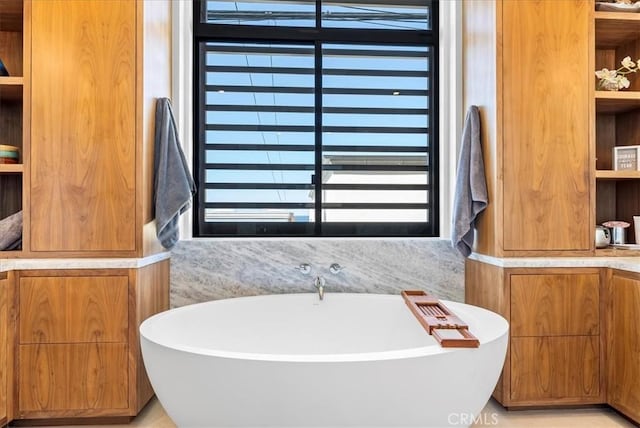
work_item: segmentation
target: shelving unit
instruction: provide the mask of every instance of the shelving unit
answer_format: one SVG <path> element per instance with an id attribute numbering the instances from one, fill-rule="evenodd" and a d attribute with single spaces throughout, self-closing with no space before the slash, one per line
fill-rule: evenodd
<path id="1" fill-rule="evenodd" d="M 596 91 L 595 95 L 596 101 L 596 113 L 607 114 L 615 114 L 622 113 L 636 109 L 640 107 L 640 91 L 633 91 L 627 92 L 621 91 L 617 92 L 613 91 Z"/>
<path id="2" fill-rule="evenodd" d="M 627 230 L 627 243 L 634 243 L 633 215 L 640 215 L 640 171 L 614 171 L 612 148 L 617 146 L 640 145 L 640 76 L 633 74 L 628 76 L 631 83 L 630 88 L 619 91 L 595 91 L 595 113 L 596 139 L 595 143 L 596 163 L 596 224 L 609 220 L 622 220 L 633 225 Z M 621 60 L 629 55 L 634 61 L 640 58 L 640 14 L 615 12 L 603 12 L 595 11 L 595 69 L 607 68 L 612 69 L 618 68 Z M 596 255 L 631 255 L 627 250 L 619 251 L 597 250 Z M 594 75 L 594 84 L 598 83 Z"/>
<path id="3" fill-rule="evenodd" d="M 26 138 L 27 133 L 23 132 L 25 112 L 24 94 L 25 84 L 24 71 L 30 69 L 25 62 L 24 11 L 24 0 L 2 0 L 0 4 L 0 58 L 8 71 L 10 76 L 0 76 L 0 144 L 4 144 L 19 147 L 21 154 L 21 162 L 23 162 L 25 150 L 28 145 Z M 23 178 L 25 170 L 23 164 L 0 164 L 0 220 L 22 209 L 25 189 Z M 14 255 L 21 252 L 11 251 Z"/>
<path id="4" fill-rule="evenodd" d="M 0 77 L 0 99 L 4 101 L 22 101 L 23 85 L 23 77 Z"/>
<path id="5" fill-rule="evenodd" d="M 629 180 L 640 179 L 640 171 L 626 171 L 628 170 L 623 171 L 605 170 L 596 170 L 596 179 L 601 180 Z"/>

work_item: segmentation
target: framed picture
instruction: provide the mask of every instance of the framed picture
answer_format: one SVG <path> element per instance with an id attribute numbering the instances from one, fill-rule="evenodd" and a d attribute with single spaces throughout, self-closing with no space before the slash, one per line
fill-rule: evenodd
<path id="1" fill-rule="evenodd" d="M 633 146 L 617 146 L 613 148 L 613 170 L 640 170 L 640 145 L 635 145 Z"/>

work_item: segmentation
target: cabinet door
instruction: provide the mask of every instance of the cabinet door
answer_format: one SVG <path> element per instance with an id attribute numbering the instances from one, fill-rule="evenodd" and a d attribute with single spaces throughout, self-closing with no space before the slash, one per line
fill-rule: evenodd
<path id="1" fill-rule="evenodd" d="M 555 336 L 578 335 L 599 335 L 600 331 L 599 314 L 600 296 L 600 273 L 582 274 L 514 274 L 510 276 L 511 290 L 511 336 Z"/>
<path id="2" fill-rule="evenodd" d="M 8 282 L 6 278 L 6 274 L 0 273 L 0 426 L 3 426 L 7 421 L 8 377 L 7 378 L 8 366 L 8 348 L 9 344 L 8 331 L 8 323 L 9 319 L 8 312 Z"/>
<path id="3" fill-rule="evenodd" d="M 511 342 L 511 400 L 523 403 L 553 404 L 554 400 L 561 400 L 565 403 L 582 404 L 590 398 L 596 402 L 600 395 L 600 357 L 599 336 L 565 336 L 563 337 L 512 337 Z"/>
<path id="4" fill-rule="evenodd" d="M 19 325 L 20 344 L 36 343 L 127 342 L 128 336 L 128 276 L 77 276 L 69 277 L 63 276 L 21 277 L 19 295 L 20 318 Z"/>
<path id="5" fill-rule="evenodd" d="M 640 421 L 640 275 L 626 274 L 621 274 L 614 271 L 608 285 L 609 295 L 607 338 L 608 350 L 607 362 L 608 398 L 608 403 L 637 422 Z"/>
<path id="6" fill-rule="evenodd" d="M 593 47 L 590 43 L 590 31 L 593 3 L 581 0 L 549 1 L 520 0 L 502 2 L 502 81 L 503 207 L 504 228 L 503 247 L 506 251 L 561 250 L 589 250 L 592 245 L 590 203 L 590 100 L 589 89 L 594 83 L 589 60 Z"/>
<path id="7" fill-rule="evenodd" d="M 136 49 L 135 2 L 116 0 L 49 0 L 32 2 L 32 28 L 31 91 L 32 101 L 30 175 L 30 223 L 31 251 L 135 251 L 135 193 Z"/>
<path id="8" fill-rule="evenodd" d="M 127 345 L 123 343 L 86 343 L 84 344 L 44 344 L 20 345 L 19 370 L 18 382 L 20 415 L 30 417 L 28 412 L 47 411 L 65 411 L 68 416 L 75 411 L 109 409 L 128 409 L 128 384 Z"/>

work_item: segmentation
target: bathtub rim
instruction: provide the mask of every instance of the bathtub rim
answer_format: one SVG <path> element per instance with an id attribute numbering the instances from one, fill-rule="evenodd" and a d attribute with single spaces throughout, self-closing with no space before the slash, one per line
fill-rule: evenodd
<path id="1" fill-rule="evenodd" d="M 296 363 L 331 363 L 354 362 L 367 362 L 408 359 L 455 352 L 481 352 L 481 348 L 443 348 L 434 340 L 432 345 L 386 351 L 353 353 L 311 354 L 284 354 L 239 352 L 205 348 L 180 344 L 168 344 L 160 339 L 151 337 L 148 333 L 149 326 L 154 320 L 174 315 L 179 312 L 185 311 L 223 301 L 249 299 L 263 299 L 276 298 L 280 296 L 318 296 L 314 293 L 285 293 L 281 294 L 273 294 L 235 297 L 191 304 L 161 312 L 148 318 L 139 326 L 140 340 L 145 340 L 156 345 L 170 350 L 204 356 L 228 359 Z M 507 320 L 500 315 L 487 309 L 460 302 L 455 302 L 441 299 L 442 303 L 448 306 L 455 312 L 454 307 L 458 305 L 473 310 L 490 317 L 494 316 L 498 326 L 495 333 L 490 333 L 490 338 L 480 337 L 480 346 L 497 341 L 508 334 L 509 328 Z M 326 293 L 328 294 L 350 296 L 378 296 L 375 298 L 387 298 L 391 300 L 401 300 L 401 295 L 370 293 L 340 293 Z M 464 319 L 464 314 L 460 316 Z"/>

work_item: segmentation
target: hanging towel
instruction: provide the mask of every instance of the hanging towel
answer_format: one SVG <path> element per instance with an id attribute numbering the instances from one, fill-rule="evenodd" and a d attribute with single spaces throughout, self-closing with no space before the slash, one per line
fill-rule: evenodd
<path id="1" fill-rule="evenodd" d="M 176 126 L 169 98 L 159 98 L 156 103 L 155 139 L 154 182 L 154 201 L 156 224 L 156 234 L 161 243 L 165 248 L 170 249 L 176 244 L 179 238 L 179 216 L 191 206 L 191 199 L 196 191 L 195 183 L 191 175 L 183 152 L 181 148 Z"/>
<path id="2" fill-rule="evenodd" d="M 474 227 L 477 217 L 487 206 L 488 198 L 480 135 L 480 125 L 479 112 L 477 106 L 471 106 L 467 112 L 463 129 L 457 173 L 456 186 L 454 197 L 451 245 L 458 250 L 465 258 L 471 254 L 474 240 Z"/>

